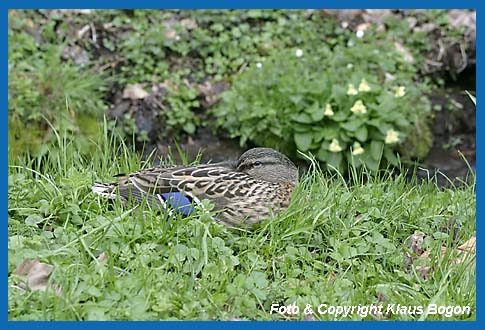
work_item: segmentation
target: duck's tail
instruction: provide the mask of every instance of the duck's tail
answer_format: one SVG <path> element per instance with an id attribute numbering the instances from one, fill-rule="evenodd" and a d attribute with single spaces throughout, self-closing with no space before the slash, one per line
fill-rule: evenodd
<path id="1" fill-rule="evenodd" d="M 146 199 L 150 205 L 158 205 L 164 209 L 168 209 L 170 215 L 173 211 L 180 213 L 184 216 L 187 216 L 193 213 L 197 204 L 201 205 L 200 200 L 196 197 L 180 191 L 175 191 L 157 194 L 148 194 L 140 189 L 135 185 L 112 183 L 95 183 L 92 187 L 93 192 L 103 197 L 110 199 L 117 199 L 119 197 L 123 200 L 127 201 L 131 199 L 136 202 L 139 203 Z"/>
<path id="2" fill-rule="evenodd" d="M 103 183 L 95 183 L 92 187 L 92 192 L 109 199 L 115 199 L 117 196 L 116 192 L 115 192 L 117 185 L 112 183 L 107 183 L 109 184 Z"/>

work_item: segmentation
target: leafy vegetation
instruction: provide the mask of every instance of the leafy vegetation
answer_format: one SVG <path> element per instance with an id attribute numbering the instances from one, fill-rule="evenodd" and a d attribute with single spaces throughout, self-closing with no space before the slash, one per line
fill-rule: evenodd
<path id="1" fill-rule="evenodd" d="M 47 150 L 34 148 L 40 144 L 51 141 L 54 136 L 48 122 L 56 129 L 66 130 L 78 136 L 78 146 L 85 146 L 88 138 L 93 138 L 93 132 L 97 133 L 97 124 L 96 115 L 102 114 L 105 109 L 103 98 L 103 89 L 105 82 L 102 76 L 89 70 L 82 70 L 71 62 L 64 63 L 61 61 L 62 45 L 37 42 L 34 36 L 24 31 L 28 28 L 29 21 L 16 15 L 10 15 L 10 27 L 8 35 L 9 47 L 9 144 L 11 155 L 15 156 L 25 152 L 43 152 Z M 46 28 L 46 34 L 53 31 Z"/>
<path id="2" fill-rule="evenodd" d="M 471 314 L 453 316 L 390 314 L 360 316 L 354 313 L 349 319 L 474 319 L 476 311 L 475 265 L 471 254 L 461 262 L 451 262 L 459 256 L 454 248 L 475 234 L 475 181 L 455 189 L 439 189 L 431 179 L 419 185 L 407 182 L 403 175 L 394 176 L 384 171 L 374 177 L 357 175 L 349 182 L 322 173 L 316 164 L 302 179 L 291 205 L 286 213 L 267 220 L 251 231 L 232 231 L 214 222 L 210 213 L 200 209 L 193 215 L 183 218 L 143 207 L 134 209 L 124 207 L 117 201 L 112 203 L 89 192 L 93 181 L 110 179 L 115 174 L 140 169 L 140 159 L 118 139 L 110 138 L 105 129 L 91 160 L 82 156 L 71 139 L 61 135 L 57 143 L 43 158 L 27 158 L 9 168 L 8 217 L 9 320 L 75 320 L 240 319 L 261 320 L 302 318 L 269 313 L 272 304 L 317 305 L 323 303 L 338 305 L 394 304 L 426 306 L 430 303 L 471 306 Z M 45 291 L 25 290 L 25 278 L 16 275 L 15 268 L 28 258 L 54 266 Z M 408 265 L 406 255 L 417 258 L 416 251 L 408 246 L 408 237 L 417 233 L 426 234 L 421 248 L 429 251 L 429 260 L 418 259 Z M 314 319 L 334 319 L 331 315 L 313 314 Z M 420 270 L 423 264 L 431 268 L 424 278 Z M 442 246 L 449 247 L 442 256 Z M 456 228 L 458 236 L 452 235 Z"/>
<path id="3" fill-rule="evenodd" d="M 88 120 L 106 109 L 103 103 L 110 103 L 113 93 L 129 84 L 143 84 L 147 90 L 160 83 L 168 87 L 167 95 L 156 96 L 159 114 L 156 118 L 166 128 L 158 138 L 164 139 L 185 134 L 192 135 L 202 125 L 211 124 L 201 100 L 200 82 L 239 81 L 257 63 L 269 63 L 277 57 L 298 48 L 306 50 L 305 56 L 298 63 L 309 61 L 309 53 L 316 57 L 344 52 L 345 59 L 354 60 L 329 73 L 350 72 L 345 67 L 350 63 L 363 70 L 363 76 L 377 76 L 376 83 L 381 83 L 383 70 L 390 68 L 392 72 L 400 72 L 398 65 L 404 65 L 407 79 L 418 79 L 408 74 L 417 72 L 423 63 L 423 55 L 431 50 L 426 31 L 415 32 L 408 21 L 393 15 L 384 19 L 385 31 L 373 28 L 366 29 L 364 38 L 360 40 L 351 29 L 341 27 L 332 11 L 276 10 L 217 11 L 103 10 L 82 14 L 71 14 L 60 11 L 11 11 L 9 16 L 10 68 L 10 113 L 14 113 L 12 127 L 20 126 L 27 115 L 41 136 L 45 135 L 47 124 L 37 119 L 46 116 L 57 128 L 57 116 L 70 118 L 63 123 L 71 123 L 75 114 L 89 114 L 69 129 L 75 132 L 81 129 L 79 122 Z M 414 129 L 418 134 L 403 132 L 402 138 L 409 136 L 404 150 L 409 151 L 408 158 L 426 154 L 430 141 L 426 120 L 421 120 Z M 446 11 L 426 11 L 415 15 L 418 25 L 433 20 L 446 27 L 446 36 L 450 38 L 459 34 L 460 30 L 446 25 Z M 115 122 L 129 136 L 135 131 L 139 140 L 147 140 L 146 132 L 140 131 L 129 111 Z M 401 52 L 409 51 L 413 62 L 400 64 L 388 56 L 388 50 L 393 51 L 395 42 L 402 43 Z M 376 65 L 366 67 L 359 62 L 371 58 Z M 423 85 L 418 85 L 419 93 L 425 93 L 430 90 Z M 331 164 L 344 164 L 347 160 L 331 159 Z M 325 50 L 319 54 L 311 50 L 315 45 Z M 73 108 L 65 110 L 66 97 Z M 248 135 L 240 133 L 241 141 L 247 141 Z M 271 66 L 265 65 L 262 71 L 267 72 Z M 320 156 L 321 159 L 345 158 Z M 386 152 L 388 161 L 395 158 Z M 230 128 L 230 134 L 236 135 L 235 129 Z M 373 55 L 373 47 L 381 52 Z M 372 168 L 375 161 L 366 161 Z M 426 143 L 418 143 L 423 136 Z M 362 45 L 364 52 L 356 51 Z"/>
<path id="4" fill-rule="evenodd" d="M 426 118 L 430 110 L 430 103 L 424 93 L 428 88 L 426 84 L 416 83 L 412 80 L 415 70 L 394 48 L 383 43 L 367 43 L 354 38 L 348 46 L 336 46 L 331 50 L 318 44 L 318 49 L 284 51 L 245 71 L 234 79 L 231 90 L 224 93 L 220 105 L 213 111 L 218 118 L 217 125 L 227 129 L 233 137 L 240 137 L 241 146 L 249 140 L 258 145 L 268 145 L 281 149 L 286 153 L 295 155 L 296 149 L 316 155 L 317 159 L 340 170 L 347 168 L 347 164 L 354 164 L 357 168 L 363 164 L 369 169 L 376 171 L 382 159 L 381 165 L 391 164 L 397 166 L 398 160 L 395 154 L 400 143 L 404 142 L 411 134 L 427 148 L 431 145 L 429 130 L 417 131 L 415 127 L 427 127 Z M 421 154 L 409 155 L 415 157 L 427 154 L 425 149 Z"/>

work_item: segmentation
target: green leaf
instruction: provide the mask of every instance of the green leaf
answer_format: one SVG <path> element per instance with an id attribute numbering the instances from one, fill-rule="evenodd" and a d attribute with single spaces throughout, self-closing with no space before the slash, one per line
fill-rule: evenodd
<path id="1" fill-rule="evenodd" d="M 324 145 L 322 145 L 315 156 L 316 156 L 317 159 L 321 161 L 326 162 L 329 157 L 329 152 Z"/>
<path id="2" fill-rule="evenodd" d="M 366 168 L 372 171 L 377 171 L 378 169 L 378 161 L 374 159 L 373 158 L 368 152 L 365 153 L 361 155 L 361 159 L 365 164 Z"/>
<path id="3" fill-rule="evenodd" d="M 341 152 L 337 153 L 330 152 L 327 160 L 327 164 L 332 166 L 336 168 L 337 170 L 341 171 L 341 166 L 343 158 L 342 154 Z"/>
<path id="4" fill-rule="evenodd" d="M 211 26 L 211 28 L 212 30 L 218 32 L 222 32 L 224 30 L 224 26 L 223 25 L 219 23 L 216 23 Z"/>
<path id="5" fill-rule="evenodd" d="M 288 98 L 296 105 L 298 105 L 301 101 L 304 98 L 300 95 L 293 95 Z"/>
<path id="6" fill-rule="evenodd" d="M 306 133 L 296 133 L 294 134 L 294 138 L 296 145 L 299 150 L 304 152 L 305 151 L 309 150 L 312 140 L 313 135 L 311 131 Z"/>
<path id="7" fill-rule="evenodd" d="M 312 114 L 318 111 L 319 110 L 319 106 L 318 102 L 314 102 L 313 104 L 305 109 L 305 112 L 311 115 Z"/>
<path id="8" fill-rule="evenodd" d="M 391 164 L 395 166 L 398 166 L 399 164 L 398 158 L 397 157 L 393 150 L 389 148 L 385 148 L 384 151 L 384 156 L 387 161 Z"/>
<path id="9" fill-rule="evenodd" d="M 339 122 L 345 121 L 348 117 L 348 115 L 343 111 L 337 111 L 334 116 L 330 117 L 333 120 Z"/>
<path id="10" fill-rule="evenodd" d="M 40 216 L 36 214 L 31 214 L 33 215 L 29 215 L 25 220 L 25 224 L 31 226 L 35 226 L 39 223 L 43 221 L 43 218 Z"/>
<path id="11" fill-rule="evenodd" d="M 368 131 L 366 126 L 363 126 L 359 128 L 355 131 L 355 137 L 361 142 L 365 142 L 367 139 L 368 135 Z"/>
<path id="12" fill-rule="evenodd" d="M 367 124 L 376 128 L 384 135 L 386 135 L 387 131 L 392 128 L 389 124 L 385 123 L 378 119 L 373 119 L 366 122 Z"/>
<path id="13" fill-rule="evenodd" d="M 370 154 L 373 160 L 377 161 L 380 160 L 383 146 L 383 143 L 379 141 L 372 141 L 370 145 Z"/>
<path id="14" fill-rule="evenodd" d="M 193 122 L 189 122 L 184 125 L 184 131 L 188 133 L 189 134 L 193 134 L 195 132 L 196 128 L 196 127 Z"/>
<path id="15" fill-rule="evenodd" d="M 293 120 L 300 123 L 304 123 L 309 124 L 313 122 L 311 118 L 308 114 L 304 113 L 299 113 L 301 114 L 293 115 L 292 118 Z"/>
<path id="16" fill-rule="evenodd" d="M 282 128 L 280 126 L 276 127 L 274 126 L 272 126 L 269 128 L 270 132 L 279 137 L 282 137 L 283 136 L 282 132 Z"/>
<path id="17" fill-rule="evenodd" d="M 362 124 L 362 121 L 358 119 L 353 119 L 353 120 L 340 124 L 340 126 L 346 130 L 351 132 L 355 132 Z"/>
<path id="18" fill-rule="evenodd" d="M 253 281 L 254 285 L 259 288 L 266 288 L 268 285 L 268 281 L 266 277 L 266 274 L 262 272 L 255 271 L 251 273 L 250 277 Z"/>
<path id="19" fill-rule="evenodd" d="M 410 125 L 410 122 L 406 119 L 405 118 L 400 116 L 401 117 L 396 118 L 395 122 L 398 126 L 402 127 L 406 127 Z"/>
<path id="20" fill-rule="evenodd" d="M 311 117 L 314 122 L 317 122 L 323 119 L 324 115 L 324 111 L 321 109 L 319 109 L 319 111 L 312 114 Z"/>
<path id="21" fill-rule="evenodd" d="M 314 136 L 313 140 L 316 142 L 319 142 L 325 139 L 325 140 L 329 141 L 335 138 L 337 138 L 338 134 L 338 132 L 337 128 L 332 125 L 327 125 L 329 126 L 319 127 L 313 127 L 313 132 L 314 130 L 313 136 Z"/>
<path id="22" fill-rule="evenodd" d="M 336 103 L 340 103 L 347 97 L 346 92 L 347 92 L 346 88 L 340 85 L 334 85 L 332 88 L 332 97 L 338 102 Z"/>
<path id="23" fill-rule="evenodd" d="M 318 102 L 314 102 L 312 106 L 309 107 L 304 111 L 309 114 L 314 122 L 320 121 L 324 116 L 324 110 L 319 107 L 319 103 Z"/>

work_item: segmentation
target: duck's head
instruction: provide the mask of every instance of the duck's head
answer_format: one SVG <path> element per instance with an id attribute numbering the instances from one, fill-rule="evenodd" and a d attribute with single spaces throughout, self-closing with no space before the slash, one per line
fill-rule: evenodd
<path id="1" fill-rule="evenodd" d="M 237 162 L 237 170 L 246 173 L 255 179 L 280 183 L 286 182 L 291 183 L 296 183 L 298 180 L 298 169 L 290 159 L 281 153 L 271 148 L 254 148 L 247 151 L 240 156 Z"/>

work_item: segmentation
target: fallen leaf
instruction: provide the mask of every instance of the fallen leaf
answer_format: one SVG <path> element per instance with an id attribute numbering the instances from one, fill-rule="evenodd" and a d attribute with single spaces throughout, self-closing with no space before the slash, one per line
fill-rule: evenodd
<path id="1" fill-rule="evenodd" d="M 392 16 L 392 11 L 387 9 L 366 9 L 362 15 L 365 22 L 368 22 L 373 23 L 379 25 L 383 25 L 385 21 L 388 17 Z"/>
<path id="2" fill-rule="evenodd" d="M 365 31 L 372 25 L 369 23 L 363 23 L 358 25 L 357 24 L 356 31 Z"/>
<path id="3" fill-rule="evenodd" d="M 450 10 L 448 14 L 448 20 L 451 26 L 456 27 L 475 28 L 476 24 L 476 11 L 460 10 Z"/>
<path id="4" fill-rule="evenodd" d="M 172 40 L 170 39 L 175 39 L 177 35 L 176 31 L 172 30 L 166 30 L 164 34 L 165 38 L 169 39 Z"/>
<path id="5" fill-rule="evenodd" d="M 415 268 L 417 272 L 421 275 L 422 278 L 427 279 L 428 277 L 429 272 L 431 271 L 431 267 L 429 266 L 416 266 Z"/>
<path id="6" fill-rule="evenodd" d="M 473 236 L 463 244 L 456 248 L 457 253 L 458 252 L 459 256 L 453 259 L 450 258 L 449 264 L 456 265 L 465 262 L 468 258 L 472 257 L 475 264 L 476 260 L 475 258 L 476 252 L 476 238 L 477 237 Z M 426 279 L 433 268 L 431 265 L 419 265 L 414 268 L 419 272 L 422 277 Z M 416 260 L 423 260 L 427 262 L 432 262 L 430 257 L 431 253 L 431 249 L 426 249 Z M 441 245 L 441 257 L 445 259 L 445 256 L 448 251 L 447 247 Z M 453 251 L 449 252 L 452 253 Z"/>
<path id="7" fill-rule="evenodd" d="M 377 298 L 379 302 L 383 302 L 387 301 L 387 299 L 383 293 L 379 292 L 377 292 Z"/>
<path id="8" fill-rule="evenodd" d="M 429 22 L 431 23 L 427 23 L 420 25 L 416 26 L 413 30 L 415 32 L 421 32 L 428 33 L 438 28 L 436 24 Z"/>
<path id="9" fill-rule="evenodd" d="M 328 283 L 332 283 L 336 280 L 337 276 L 338 275 L 334 272 L 330 272 L 332 273 L 329 273 L 327 280 Z"/>
<path id="10" fill-rule="evenodd" d="M 407 240 L 408 242 L 408 246 L 412 251 L 418 255 L 421 255 L 424 251 L 422 247 L 425 235 L 422 233 L 415 233 L 410 236 Z"/>
<path id="11" fill-rule="evenodd" d="M 180 22 L 181 25 L 188 30 L 196 29 L 198 27 L 196 22 L 193 20 L 189 18 L 184 18 L 186 19 L 182 19 Z"/>
<path id="12" fill-rule="evenodd" d="M 397 78 L 395 76 L 391 74 L 386 72 L 385 75 L 386 82 L 387 81 L 393 81 Z"/>
<path id="13" fill-rule="evenodd" d="M 53 270 L 53 266 L 36 260 L 32 260 L 26 259 L 22 263 L 18 265 L 13 275 L 24 277 L 27 281 L 27 286 L 30 290 L 35 291 L 45 291 L 48 285 L 49 277 Z M 18 286 L 22 289 L 21 285 Z"/>
<path id="14" fill-rule="evenodd" d="M 414 62 L 414 58 L 408 49 L 404 47 L 401 43 L 397 42 L 394 43 L 394 44 L 397 51 L 403 55 L 405 61 L 409 63 L 413 63 Z"/>
<path id="15" fill-rule="evenodd" d="M 476 254 L 476 238 L 477 237 L 473 236 L 463 244 L 456 248 L 459 250 L 462 251 L 469 253 Z"/>
<path id="16" fill-rule="evenodd" d="M 104 262 L 108 260 L 108 254 L 104 251 L 97 257 L 97 261 L 102 262 Z"/>
<path id="17" fill-rule="evenodd" d="M 142 85 L 140 84 L 129 84 L 124 88 L 123 93 L 123 99 L 128 99 L 135 100 L 147 98 L 146 97 L 150 94 L 144 90 Z"/>

